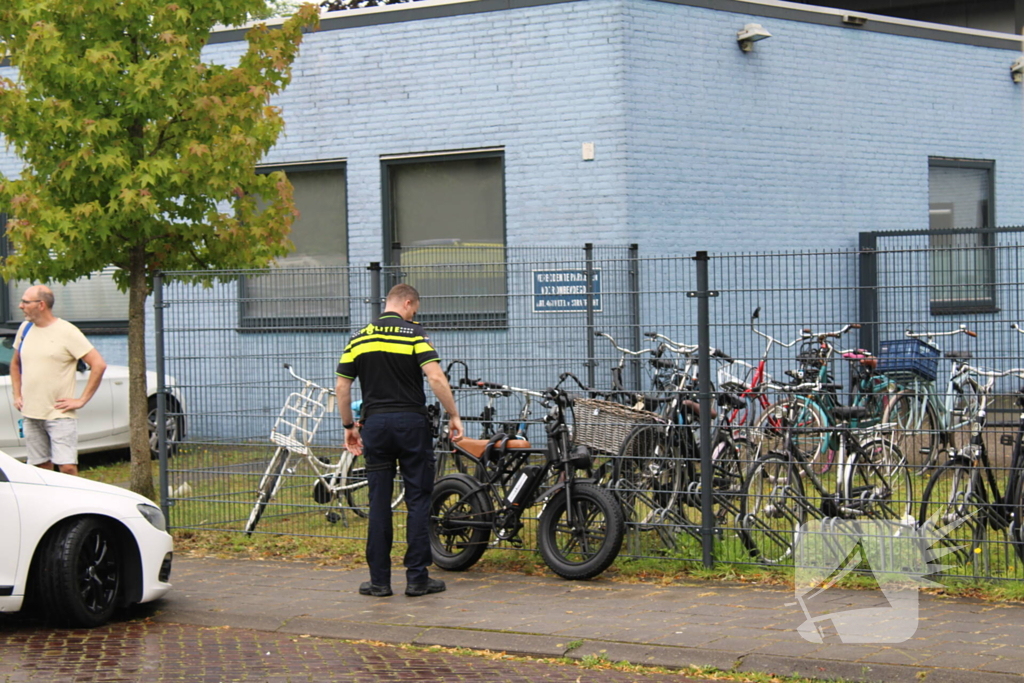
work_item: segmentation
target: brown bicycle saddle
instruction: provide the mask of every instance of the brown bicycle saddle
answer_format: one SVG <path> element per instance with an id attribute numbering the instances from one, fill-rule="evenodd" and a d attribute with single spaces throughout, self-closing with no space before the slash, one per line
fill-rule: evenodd
<path id="1" fill-rule="evenodd" d="M 503 434 L 499 434 L 487 440 L 483 439 L 472 439 L 464 438 L 457 442 L 453 442 L 456 448 L 465 452 L 478 460 L 483 459 L 488 448 L 501 447 L 506 449 L 531 448 L 530 442 L 526 440 L 516 439 L 511 439 Z"/>

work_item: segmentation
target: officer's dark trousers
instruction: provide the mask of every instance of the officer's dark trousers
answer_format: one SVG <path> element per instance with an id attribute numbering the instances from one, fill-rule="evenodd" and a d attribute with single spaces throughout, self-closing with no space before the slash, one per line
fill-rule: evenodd
<path id="1" fill-rule="evenodd" d="M 428 417 L 419 413 L 402 412 L 375 414 L 367 418 L 361 431 L 369 490 L 369 526 L 366 551 L 371 583 L 378 585 L 391 585 L 391 552 L 393 540 L 392 512 L 391 505 L 396 464 L 400 465 L 405 487 L 405 503 L 408 509 L 407 528 L 407 549 L 404 560 L 407 583 L 424 583 L 428 578 L 428 566 L 432 561 L 428 532 L 430 496 L 433 490 L 434 462 Z"/>

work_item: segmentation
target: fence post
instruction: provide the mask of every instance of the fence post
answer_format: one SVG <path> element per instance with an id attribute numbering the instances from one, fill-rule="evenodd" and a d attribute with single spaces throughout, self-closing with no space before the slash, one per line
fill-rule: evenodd
<path id="1" fill-rule="evenodd" d="M 714 527 L 715 517 L 713 511 L 713 473 L 711 455 L 711 417 L 712 401 L 711 388 L 709 297 L 717 296 L 718 292 L 708 291 L 708 266 L 709 258 L 706 251 L 697 251 L 694 259 L 696 266 L 696 291 L 688 292 L 688 296 L 697 298 L 698 312 L 697 316 L 698 336 L 698 396 L 699 404 L 700 456 L 701 464 L 700 473 L 702 524 L 701 530 L 703 565 L 710 570 L 714 565 L 713 551 Z"/>
<path id="2" fill-rule="evenodd" d="M 586 306 L 587 370 L 587 385 L 589 389 L 595 387 L 595 375 L 596 365 L 594 335 L 594 303 L 593 280 L 593 243 L 585 243 L 584 247 L 585 255 Z"/>
<path id="3" fill-rule="evenodd" d="M 167 458 L 167 447 L 165 379 L 166 373 L 164 349 L 164 328 L 163 277 L 162 273 L 157 272 L 154 277 L 153 301 L 154 309 L 154 334 L 157 393 L 157 413 L 156 420 L 158 440 L 160 506 L 166 520 L 170 521 L 169 509 L 170 505 L 168 485 Z"/>
<path id="4" fill-rule="evenodd" d="M 382 268 L 380 262 L 372 262 L 368 265 L 367 270 L 371 271 L 370 284 L 370 297 L 368 302 L 371 308 L 371 320 L 374 320 L 381 315 L 381 276 Z"/>
<path id="5" fill-rule="evenodd" d="M 859 321 L 861 325 L 859 336 L 859 343 L 862 348 L 877 354 L 878 346 L 878 304 L 877 291 L 878 283 L 877 260 L 877 233 L 861 232 L 859 238 Z"/>
<path id="6" fill-rule="evenodd" d="M 638 244 L 634 243 L 629 245 L 629 276 L 630 298 L 631 349 L 641 349 L 641 315 L 640 282 L 638 250 Z M 638 358 L 633 358 L 632 363 L 633 389 L 637 391 L 643 391 L 641 376 L 641 365 Z"/>

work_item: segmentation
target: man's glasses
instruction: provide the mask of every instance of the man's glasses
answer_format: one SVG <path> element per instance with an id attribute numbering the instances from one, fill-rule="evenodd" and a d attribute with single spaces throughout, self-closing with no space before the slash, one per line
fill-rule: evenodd
<path id="1" fill-rule="evenodd" d="M 24 305 L 29 305 L 29 304 L 41 302 L 41 300 L 28 300 L 22 299 L 21 298 L 20 303 Z"/>

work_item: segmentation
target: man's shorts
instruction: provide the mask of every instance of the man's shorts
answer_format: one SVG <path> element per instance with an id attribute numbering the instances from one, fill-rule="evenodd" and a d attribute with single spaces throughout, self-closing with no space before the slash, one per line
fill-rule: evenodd
<path id="1" fill-rule="evenodd" d="M 78 465 L 78 453 L 77 420 L 72 418 L 45 420 L 24 417 L 24 430 L 27 449 L 27 462 L 31 465 L 40 465 L 51 461 L 55 465 Z"/>

